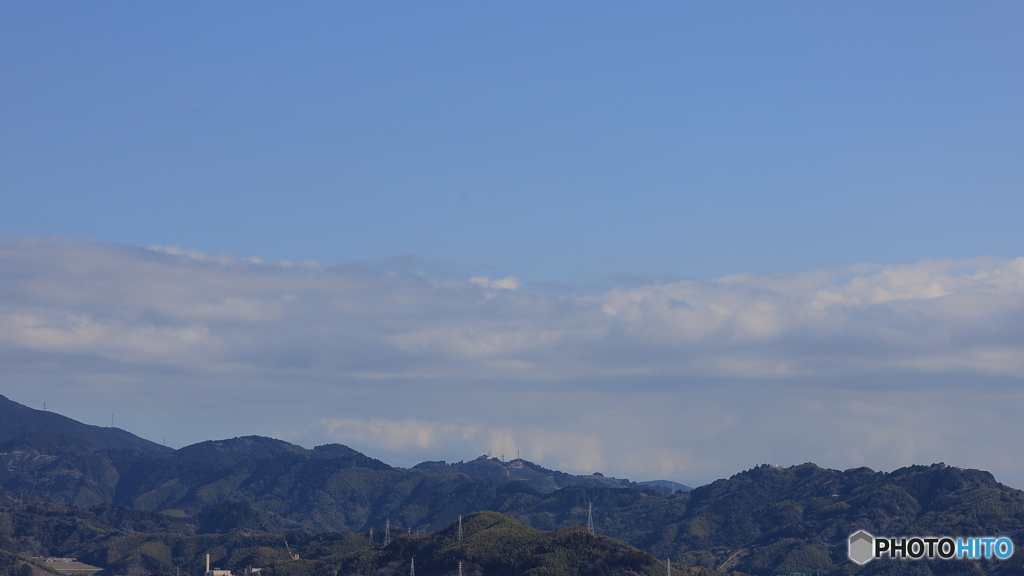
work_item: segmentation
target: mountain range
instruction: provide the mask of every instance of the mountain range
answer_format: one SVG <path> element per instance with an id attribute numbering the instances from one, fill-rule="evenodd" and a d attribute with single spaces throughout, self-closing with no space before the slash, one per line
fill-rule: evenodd
<path id="1" fill-rule="evenodd" d="M 468 570 L 484 573 L 666 573 L 653 558 L 673 558 L 673 570 L 735 571 L 762 576 L 795 572 L 829 574 L 1024 574 L 1022 560 L 914 562 L 876 561 L 860 567 L 846 559 L 846 537 L 860 528 L 875 534 L 1009 535 L 1018 543 L 1024 529 L 1024 493 L 997 483 L 990 473 L 939 464 L 907 467 L 886 474 L 862 468 L 843 471 L 824 469 L 810 463 L 786 468 L 763 465 L 689 491 L 663 489 L 599 475 L 577 476 L 547 469 L 521 459 L 506 462 L 485 456 L 464 463 L 424 462 L 410 469 L 396 468 L 338 443 L 307 449 L 279 440 L 255 436 L 203 442 L 173 451 L 120 430 L 85 425 L 55 414 L 34 410 L 0 397 L 0 549 L 14 554 L 77 556 L 117 574 L 168 572 L 173 566 L 195 569 L 205 549 L 232 569 L 265 565 L 270 575 L 309 576 L 323 572 L 397 574 L 413 548 L 424 563 L 420 574 L 444 573 L 445 562 L 461 554 Z M 536 553 L 527 560 L 509 551 L 497 564 L 487 551 L 454 553 L 444 539 L 461 516 L 475 526 L 495 526 L 494 538 L 516 549 L 528 541 Z M 380 536 L 384 528 L 406 536 L 399 548 L 369 546 L 370 529 Z M 285 537 L 301 551 L 301 562 L 284 555 L 277 539 Z M 596 535 L 580 531 L 591 506 Z M 573 562 L 552 559 L 571 550 Z"/>

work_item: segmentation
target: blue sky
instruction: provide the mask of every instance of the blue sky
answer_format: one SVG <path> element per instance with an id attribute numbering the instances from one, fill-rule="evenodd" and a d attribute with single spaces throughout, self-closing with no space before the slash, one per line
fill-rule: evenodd
<path id="1" fill-rule="evenodd" d="M 534 280 L 592 282 L 616 275 L 705 278 L 740 272 L 773 272 L 842 267 L 861 262 L 902 263 L 928 258 L 1014 257 L 1022 237 L 1015 216 L 1021 212 L 1022 50 L 1020 3 L 784 3 L 774 4 L 378 3 L 310 3 L 300 8 L 238 3 L 109 3 L 102 6 L 6 3 L 0 31 L 0 65 L 5 81 L 2 153 L 6 205 L 0 225 L 8 234 L 69 236 L 140 245 L 177 245 L 217 254 L 335 263 L 408 254 L 471 265 L 488 264 Z"/>
<path id="2" fill-rule="evenodd" d="M 887 468 L 933 459 L 994 470 L 1024 488 L 1024 467 L 970 447 L 992 434 L 1019 435 L 1020 383 L 1021 254 L 1024 205 L 1024 5 L 1018 2 L 962 3 L 368 3 L 6 3 L 0 4 L 0 198 L 0 371 L 12 399 L 35 404 L 73 398 L 63 412 L 100 425 L 116 409 L 133 432 L 182 444 L 218 435 L 273 434 L 307 444 L 336 439 L 401 464 L 529 444 L 544 464 L 577 471 L 702 483 L 764 461 Z M 913 407 L 897 414 L 858 395 L 864 387 L 904 396 Z M 945 444 L 934 439 L 958 409 L 964 424 Z M 986 401 L 973 404 L 939 399 L 966 386 Z M 876 438 L 872 449 L 845 444 L 840 433 Z M 927 404 L 912 400 L 922 388 L 937 392 Z M 203 393 L 194 407 L 174 398 Z"/>

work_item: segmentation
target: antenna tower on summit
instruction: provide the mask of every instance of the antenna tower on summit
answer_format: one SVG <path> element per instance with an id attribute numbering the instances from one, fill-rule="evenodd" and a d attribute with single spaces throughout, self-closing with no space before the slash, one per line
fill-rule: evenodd
<path id="1" fill-rule="evenodd" d="M 457 541 L 461 541 L 463 540 L 462 517 L 463 516 L 459 515 L 458 522 Z"/>
<path id="2" fill-rule="evenodd" d="M 594 523 L 593 525 L 592 506 L 592 502 L 588 502 L 588 510 L 587 527 L 589 534 L 595 534 Z"/>
<path id="3" fill-rule="evenodd" d="M 390 535 L 390 522 L 387 518 L 385 526 L 384 545 L 387 546 L 391 542 Z"/>

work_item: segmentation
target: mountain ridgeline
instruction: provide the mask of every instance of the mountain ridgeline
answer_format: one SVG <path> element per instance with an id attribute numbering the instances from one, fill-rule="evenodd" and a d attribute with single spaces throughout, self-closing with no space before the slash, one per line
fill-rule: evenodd
<path id="1" fill-rule="evenodd" d="M 627 479 L 608 478 L 599 473 L 586 476 L 568 474 L 560 471 L 551 470 L 520 458 L 508 462 L 487 456 L 481 456 L 469 462 L 447 463 L 443 461 L 430 461 L 417 464 L 413 469 L 436 475 L 455 474 L 459 473 L 478 478 L 496 478 L 506 481 L 515 481 L 522 482 L 543 493 L 548 493 L 570 486 L 578 486 L 612 488 L 647 488 L 668 496 L 677 490 L 688 491 L 692 489 L 688 486 L 668 481 L 632 482 Z"/>
<path id="2" fill-rule="evenodd" d="M 883 474 L 866 468 L 838 471 L 807 464 L 786 468 L 764 465 L 689 491 L 640 484 L 599 475 L 573 476 L 518 459 L 507 462 L 485 456 L 464 463 L 425 462 L 410 469 L 397 468 L 338 444 L 306 449 L 283 441 L 255 436 L 204 442 L 173 451 L 119 430 L 84 425 L 55 414 L 32 410 L 0 396 L 0 551 L 31 556 L 75 556 L 117 574 L 173 573 L 175 566 L 195 573 L 204 553 L 226 568 L 265 567 L 264 576 L 406 573 L 413 556 L 422 575 L 453 573 L 451 562 L 461 561 L 469 574 L 666 574 L 665 558 L 673 558 L 672 574 L 714 574 L 733 571 L 751 574 L 1022 574 L 1024 552 L 1006 561 L 876 561 L 860 567 L 846 559 L 846 537 L 861 528 L 877 535 L 1009 535 L 1017 544 L 1024 533 L 1024 493 L 997 483 L 990 473 L 941 465 L 914 466 Z M 453 545 L 449 534 L 461 515 L 468 530 L 488 535 Z M 298 549 L 301 560 L 293 560 L 282 549 L 283 535 Z M 596 536 L 583 529 L 591 504 Z M 399 538 L 381 547 L 384 526 Z"/>
<path id="3" fill-rule="evenodd" d="M 111 427 L 107 428 L 84 424 L 56 413 L 32 409 L 0 395 L 0 444 L 30 433 L 41 433 L 53 436 L 60 436 L 87 443 L 97 449 L 134 449 L 151 452 L 172 452 L 169 448 L 141 438 L 121 429 Z"/>

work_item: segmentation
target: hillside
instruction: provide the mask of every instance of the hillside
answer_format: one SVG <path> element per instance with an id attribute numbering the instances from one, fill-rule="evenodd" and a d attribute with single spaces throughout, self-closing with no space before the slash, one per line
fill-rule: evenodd
<path id="1" fill-rule="evenodd" d="M 658 555 L 670 554 L 692 564 L 719 565 L 727 558 L 733 558 L 726 566 L 757 574 L 812 571 L 849 573 L 855 567 L 846 558 L 845 537 L 861 528 L 878 535 L 942 534 L 952 536 L 980 534 L 1008 534 L 1018 543 L 1024 535 L 1024 492 L 1003 486 L 987 472 L 950 467 L 943 464 L 907 467 L 886 474 L 865 468 L 837 471 L 806 464 L 787 468 L 761 466 L 694 490 L 677 504 L 686 509 L 675 519 L 652 512 L 633 525 L 656 524 L 661 528 L 641 536 L 642 528 L 631 534 L 628 520 L 612 534 Z M 986 566 L 1002 574 L 1023 573 L 1024 558 Z M 937 573 L 953 574 L 972 565 L 944 562 L 926 564 Z M 870 563 L 859 574 L 885 573 L 887 563 Z"/>
<path id="2" fill-rule="evenodd" d="M 85 511 L 34 506 L 15 513 L 13 517 L 0 516 L 11 529 L 24 531 L 18 541 L 0 539 L 0 548 L 21 547 L 20 553 L 72 555 L 115 574 L 172 574 L 176 569 L 190 575 L 203 571 L 206 554 L 210 554 L 213 567 L 240 574 L 250 567 L 262 568 L 261 576 L 307 576 L 361 574 L 406 575 L 413 558 L 420 576 L 451 574 L 462 561 L 464 575 L 548 574 L 553 576 L 612 575 L 666 575 L 666 564 L 650 555 L 609 537 L 591 535 L 580 525 L 554 531 L 538 531 L 500 513 L 482 512 L 466 516 L 462 523 L 464 538 L 458 541 L 456 524 L 430 534 L 408 533 L 395 529 L 387 546 L 379 532 L 372 545 L 366 534 L 293 532 L 288 534 L 238 531 L 227 534 L 196 534 L 180 525 L 151 526 L 163 530 L 151 532 L 133 531 L 139 524 L 108 508 L 97 514 Z M 672 576 L 723 576 L 719 572 L 673 564 Z M 16 568 L 18 556 L 0 551 L 0 560 L 8 557 Z M 285 549 L 286 542 L 301 559 L 293 560 Z M 10 576 L 30 576 L 19 572 Z"/>
<path id="3" fill-rule="evenodd" d="M 214 467 L 228 467 L 247 460 L 259 460 L 286 453 L 301 454 L 305 455 L 310 452 L 304 448 L 281 440 L 257 436 L 248 436 L 230 439 L 206 441 L 187 446 L 175 451 L 172 456 L 179 459 L 202 462 Z"/>
<path id="4" fill-rule="evenodd" d="M 459 542 L 455 525 L 429 535 L 412 535 L 401 537 L 380 550 L 365 549 L 330 559 L 332 569 L 336 565 L 342 574 L 358 573 L 407 574 L 413 560 L 419 575 L 452 574 L 460 563 L 466 576 L 492 575 L 497 576 L 511 576 L 523 574 L 542 574 L 576 576 L 591 575 L 712 576 L 719 572 L 673 564 L 671 568 L 651 555 L 614 539 L 588 533 L 583 526 L 575 526 L 548 532 L 535 529 L 504 515 L 493 512 L 482 512 L 466 517 L 463 522 L 464 539 Z"/>
<path id="5" fill-rule="evenodd" d="M 42 433 L 51 435 L 71 437 L 85 442 L 99 449 L 135 449 L 152 452 L 170 452 L 171 450 L 159 444 L 149 441 L 117 428 L 88 425 L 52 412 L 37 410 L 27 407 L 0 395 L 0 444 L 31 433 Z"/>
<path id="6" fill-rule="evenodd" d="M 677 491 L 687 492 L 692 490 L 694 488 L 674 481 L 662 480 L 655 480 L 653 481 L 642 481 L 636 483 L 641 487 L 648 487 L 659 491 L 664 495 L 670 495 Z"/>

